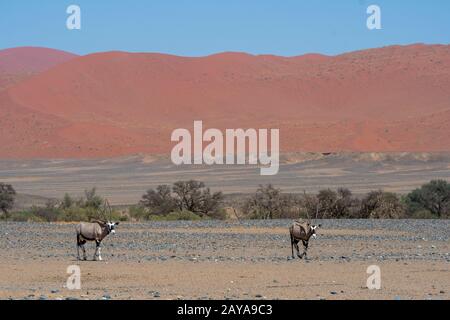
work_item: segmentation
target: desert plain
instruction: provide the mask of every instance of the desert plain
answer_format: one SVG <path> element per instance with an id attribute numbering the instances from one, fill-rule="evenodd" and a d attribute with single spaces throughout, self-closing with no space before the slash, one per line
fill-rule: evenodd
<path id="1" fill-rule="evenodd" d="M 321 220 L 322 228 L 317 239 L 311 241 L 308 260 L 292 259 L 288 231 L 290 220 L 266 221 L 218 221 L 121 223 L 115 236 L 108 237 L 103 244 L 103 261 L 91 261 L 95 245 L 87 245 L 88 261 L 77 261 L 74 224 L 0 223 L 0 299 L 64 300 L 69 299 L 165 299 L 387 299 L 392 300 L 415 299 L 450 299 L 450 221 L 443 220 Z M 81 290 L 67 290 L 67 267 L 71 265 L 79 265 L 81 272 Z M 372 265 L 380 266 L 381 275 L 381 289 L 367 289 L 367 268 Z"/>

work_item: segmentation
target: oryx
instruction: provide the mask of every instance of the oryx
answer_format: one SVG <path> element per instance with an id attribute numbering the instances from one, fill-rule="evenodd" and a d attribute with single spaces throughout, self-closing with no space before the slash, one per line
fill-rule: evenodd
<path id="1" fill-rule="evenodd" d="M 316 232 L 317 228 L 321 227 L 321 225 L 312 225 L 310 221 L 303 223 L 300 221 L 294 221 L 290 228 L 289 228 L 291 243 L 292 258 L 295 258 L 293 249 L 295 245 L 297 255 L 301 260 L 303 257 L 307 258 L 307 251 L 309 243 L 309 240 L 311 237 L 316 238 Z M 304 249 L 304 253 L 300 254 L 298 245 L 299 241 L 302 241 Z"/>
<path id="2" fill-rule="evenodd" d="M 86 254 L 85 245 L 87 241 L 96 241 L 96 248 L 93 260 L 102 260 L 101 255 L 101 243 L 104 238 L 111 233 L 111 234 L 115 234 L 115 226 L 119 225 L 119 222 L 113 223 L 110 219 L 106 219 L 103 221 L 95 220 L 89 223 L 83 222 L 79 223 L 76 227 L 77 243 L 77 256 L 80 261 L 80 246 L 83 251 L 83 260 L 87 260 Z M 105 212 L 108 208 L 109 214 L 111 217 L 111 209 L 107 200 L 106 199 L 102 211 L 103 218 L 105 218 Z"/>

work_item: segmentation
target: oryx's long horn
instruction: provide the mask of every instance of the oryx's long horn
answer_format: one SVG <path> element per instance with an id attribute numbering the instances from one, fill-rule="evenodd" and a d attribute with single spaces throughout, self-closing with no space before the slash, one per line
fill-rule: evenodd
<path id="1" fill-rule="evenodd" d="M 110 205 L 108 199 L 105 199 L 105 207 L 107 208 L 109 215 L 109 221 L 111 221 L 112 217 L 112 210 Z"/>
<path id="2" fill-rule="evenodd" d="M 106 213 L 106 208 L 104 204 L 103 207 L 99 208 L 99 211 L 102 219 L 106 222 L 108 222 L 108 220 L 105 213 Z"/>

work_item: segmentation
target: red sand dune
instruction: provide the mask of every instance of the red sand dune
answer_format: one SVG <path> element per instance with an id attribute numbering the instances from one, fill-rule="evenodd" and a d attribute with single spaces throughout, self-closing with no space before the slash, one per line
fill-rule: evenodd
<path id="1" fill-rule="evenodd" d="M 280 128 L 281 151 L 308 151 L 323 152 L 346 151 L 450 151 L 450 45 L 412 45 L 408 46 L 394 46 L 349 53 L 333 57 L 310 55 L 287 58 L 267 55 L 256 56 L 240 53 L 225 53 L 199 58 L 189 58 L 158 54 L 113 52 L 101 53 L 75 58 L 12 86 L 0 94 L 0 157 L 16 158 L 41 157 L 105 157 L 137 153 L 169 153 L 173 145 L 170 141 L 171 130 L 181 127 L 191 129 L 194 120 L 203 120 L 205 126 L 221 128 Z"/>
<path id="2" fill-rule="evenodd" d="M 52 67 L 76 57 L 74 54 L 58 50 L 36 47 L 21 47 L 9 49 L 0 50 L 0 90 L 4 88 L 27 78 L 28 77 L 49 69 Z"/>

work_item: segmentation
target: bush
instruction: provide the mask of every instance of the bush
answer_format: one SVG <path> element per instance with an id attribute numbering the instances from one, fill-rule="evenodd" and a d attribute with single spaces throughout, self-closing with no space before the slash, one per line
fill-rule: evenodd
<path id="1" fill-rule="evenodd" d="M 139 221 L 148 220 L 150 215 L 147 209 L 141 205 L 134 205 L 129 208 L 129 214 L 131 218 L 137 221 Z"/>
<path id="2" fill-rule="evenodd" d="M 12 186 L 8 184 L 0 183 L 0 211 L 3 213 L 6 220 L 9 218 L 9 214 L 11 209 L 13 208 L 16 194 L 16 192 Z"/>
<path id="3" fill-rule="evenodd" d="M 95 186 L 93 188 L 89 190 L 85 190 L 85 198 L 84 202 L 81 206 L 88 208 L 92 208 L 98 210 L 103 206 L 104 200 L 103 198 L 97 195 Z"/>
<path id="4" fill-rule="evenodd" d="M 75 202 L 72 198 L 68 193 L 66 193 L 60 205 L 60 208 L 63 209 L 68 209 L 72 207 L 75 203 Z"/>
<path id="5" fill-rule="evenodd" d="M 217 210 L 212 212 L 207 218 L 218 220 L 226 220 L 227 218 L 227 212 L 225 208 L 221 208 Z"/>
<path id="6" fill-rule="evenodd" d="M 280 189 L 275 188 L 272 184 L 264 185 L 260 185 L 255 194 L 250 197 L 243 205 L 243 211 L 247 214 L 249 218 L 254 219 L 272 219 L 279 218 L 283 216 L 283 212 L 287 210 L 291 207 L 291 198 L 288 196 L 282 193 Z"/>
<path id="7" fill-rule="evenodd" d="M 204 183 L 199 181 L 191 180 L 189 181 L 177 181 L 171 188 L 167 185 L 161 185 L 154 189 L 149 189 L 142 197 L 140 204 L 145 207 L 149 211 L 151 215 L 167 215 L 175 210 L 182 211 L 184 210 L 192 212 L 201 217 L 207 217 L 220 216 L 220 207 L 223 200 L 223 196 L 221 192 L 211 193 L 210 189 L 206 187 Z"/>
<path id="8" fill-rule="evenodd" d="M 18 211 L 20 212 L 15 212 L 11 213 L 10 218 L 12 221 L 21 222 L 47 222 L 30 211 Z"/>
<path id="9" fill-rule="evenodd" d="M 144 207 L 151 211 L 152 215 L 166 215 L 176 209 L 177 205 L 174 198 L 172 197 L 171 190 L 170 186 L 166 185 L 160 185 L 155 189 L 149 189 L 142 197 L 140 204 Z"/>
<path id="10" fill-rule="evenodd" d="M 61 216 L 60 215 L 60 220 L 68 222 L 83 221 L 89 221 L 92 214 L 89 212 L 88 214 L 88 209 L 76 207 L 70 207 L 70 208 L 63 210 Z"/>
<path id="11" fill-rule="evenodd" d="M 152 221 L 195 221 L 202 220 L 202 217 L 199 216 L 189 211 L 184 210 L 182 211 L 178 211 L 172 212 L 167 215 L 163 216 L 159 215 L 151 215 L 147 218 Z"/>
<path id="12" fill-rule="evenodd" d="M 49 202 L 45 207 L 32 207 L 30 211 L 35 216 L 39 218 L 43 221 L 50 222 L 54 222 L 58 221 L 60 216 L 62 215 L 62 211 L 60 209 L 53 207 L 52 207 Z"/>
<path id="13" fill-rule="evenodd" d="M 391 219 L 396 219 L 401 218 L 405 216 L 405 207 L 396 194 L 379 190 L 370 192 L 361 202 L 360 218 L 368 218 Z"/>
<path id="14" fill-rule="evenodd" d="M 430 211 L 426 210 L 417 210 L 419 211 L 415 211 L 412 215 L 412 218 L 417 219 L 436 219 L 440 218 L 438 216 L 431 213 Z"/>
<path id="15" fill-rule="evenodd" d="M 174 199 L 178 209 L 182 211 L 184 210 L 192 212 L 202 217 L 214 215 L 219 209 L 220 205 L 223 200 L 223 194 L 220 192 L 211 193 L 210 189 L 206 187 L 203 182 L 192 180 L 187 181 L 179 181 L 174 184 L 172 190 L 174 194 Z"/>
<path id="16" fill-rule="evenodd" d="M 450 216 L 450 184 L 444 180 L 434 180 L 429 183 L 425 184 L 420 188 L 413 191 L 406 196 L 405 202 L 409 213 L 413 214 L 418 211 L 426 210 L 439 218 Z"/>

